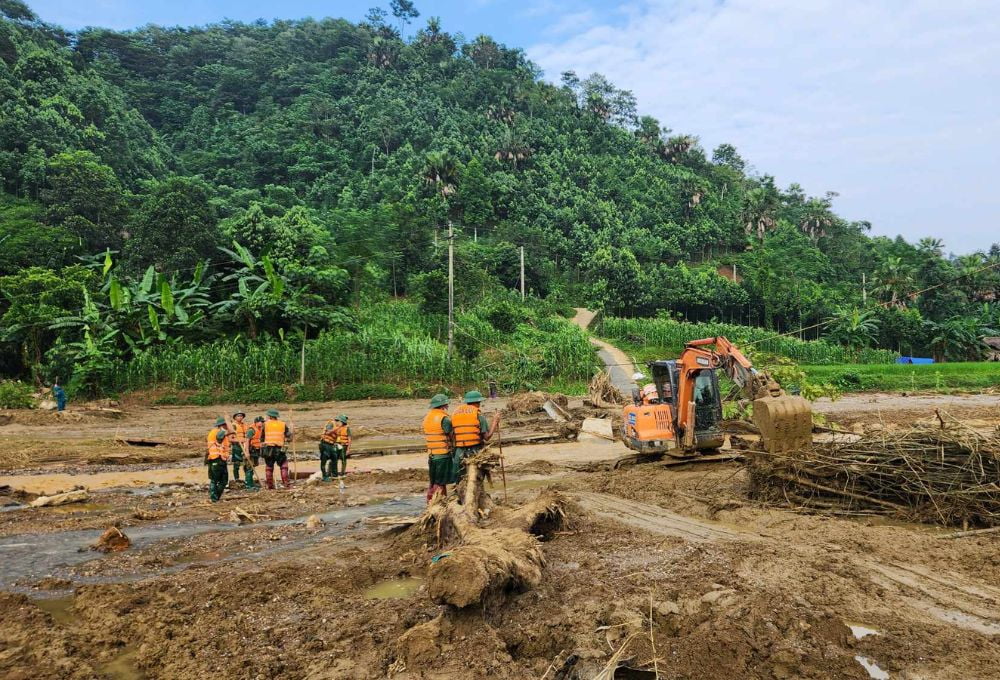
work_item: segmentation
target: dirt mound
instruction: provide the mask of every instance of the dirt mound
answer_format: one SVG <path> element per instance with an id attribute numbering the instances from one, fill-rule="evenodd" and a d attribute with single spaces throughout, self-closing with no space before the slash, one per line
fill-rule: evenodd
<path id="1" fill-rule="evenodd" d="M 91 550 L 105 553 L 116 552 L 120 552 L 128 549 L 131 545 L 131 541 L 118 527 L 110 527 L 99 537 L 95 543 L 90 546 Z"/>
<path id="2" fill-rule="evenodd" d="M 564 408 L 568 407 L 569 400 L 566 396 L 558 393 L 547 393 L 539 391 L 533 391 L 514 394 L 508 401 L 506 410 L 513 413 L 526 414 L 542 412 L 544 403 L 549 400 Z"/>

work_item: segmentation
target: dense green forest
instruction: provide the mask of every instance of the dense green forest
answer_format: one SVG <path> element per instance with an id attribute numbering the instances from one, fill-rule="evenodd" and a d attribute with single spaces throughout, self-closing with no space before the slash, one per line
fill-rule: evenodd
<path id="1" fill-rule="evenodd" d="M 355 24 L 339 19 L 217 24 L 190 28 L 145 27 L 124 32 L 94 28 L 72 33 L 42 22 L 19 0 L 0 2 L 0 374 L 42 381 L 72 376 L 74 389 L 95 392 L 131 387 L 134 380 L 166 380 L 168 375 L 129 373 L 127 365 L 153 366 L 166 355 L 187 356 L 203 347 L 272 347 L 287 354 L 306 335 L 333 353 L 364 352 L 376 327 L 385 339 L 402 334 L 440 345 L 446 307 L 448 224 L 454 225 L 460 363 L 426 379 L 516 379 L 491 352 L 544 366 L 548 333 L 531 333 L 565 313 L 569 304 L 589 305 L 619 316 L 670 316 L 764 327 L 782 332 L 814 325 L 804 337 L 954 359 L 978 358 L 982 337 L 1000 326 L 998 248 L 957 257 L 945 256 L 941 241 L 871 238 L 868 223 L 846 221 L 833 212 L 834 193 L 810 197 L 797 184 L 781 190 L 771 176 L 756 174 L 731 144 L 707 152 L 696 140 L 640 113 L 635 97 L 598 75 L 561 74 L 560 85 L 549 83 L 523 53 L 481 35 L 471 40 L 446 32 L 436 17 L 417 27 L 418 9 L 401 0 Z M 529 380 L 580 378 L 590 364 L 576 360 L 567 374 L 556 360 Z M 528 306 L 519 301 L 519 250 L 525 248 Z M 397 327 L 416 310 L 428 321 Z M 391 319 L 377 323 L 369 310 L 382 309 Z M 332 372 L 330 381 L 364 379 Z"/>

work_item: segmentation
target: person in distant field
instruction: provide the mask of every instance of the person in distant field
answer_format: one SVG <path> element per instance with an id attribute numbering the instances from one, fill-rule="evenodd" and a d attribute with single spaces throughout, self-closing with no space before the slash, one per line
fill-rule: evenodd
<path id="1" fill-rule="evenodd" d="M 52 392 L 57 404 L 57 411 L 61 412 L 65 410 L 67 402 L 67 394 L 59 383 L 59 378 L 56 378 L 53 385 Z"/>
<path id="2" fill-rule="evenodd" d="M 243 412 L 237 412 L 232 415 L 232 421 L 231 428 L 229 432 L 231 451 L 232 473 L 233 479 L 240 479 L 240 471 L 244 466 L 245 457 L 248 453 L 248 425 L 244 422 L 246 414 Z"/>
<path id="3" fill-rule="evenodd" d="M 447 484 L 452 483 L 453 456 L 452 451 L 452 437 L 453 427 L 448 414 L 449 400 L 445 394 L 437 394 L 430 400 L 430 408 L 423 421 L 422 427 L 425 437 L 428 451 L 429 485 L 426 495 L 429 504 L 436 494 L 447 495 Z"/>
<path id="4" fill-rule="evenodd" d="M 288 442 L 292 440 L 293 433 L 287 425 L 279 419 L 279 413 L 276 409 L 267 410 L 267 419 L 264 423 L 263 454 L 266 470 L 266 485 L 268 489 L 275 489 L 274 482 L 273 467 L 277 464 L 280 470 L 283 488 L 290 489 L 289 471 L 287 455 L 285 448 Z"/>
<path id="5" fill-rule="evenodd" d="M 230 454 L 229 435 L 226 420 L 221 417 L 216 420 L 215 427 L 207 433 L 207 450 L 204 463 L 208 466 L 209 490 L 210 501 L 214 503 L 220 500 L 228 484 L 228 462 Z"/>
<path id="6" fill-rule="evenodd" d="M 335 420 L 336 424 L 332 430 L 335 440 L 333 446 L 332 475 L 334 478 L 346 476 L 347 459 L 351 443 L 351 431 L 348 425 L 348 416 L 344 414 L 339 414 Z"/>
<path id="7" fill-rule="evenodd" d="M 259 489 L 260 485 L 255 477 L 255 470 L 260 461 L 262 454 L 264 427 L 265 420 L 263 416 L 257 416 L 254 420 L 252 424 L 247 430 L 247 450 L 248 456 L 244 463 L 244 468 L 246 476 L 245 483 L 248 489 L 255 490 Z"/>
<path id="8" fill-rule="evenodd" d="M 463 460 L 479 452 L 485 442 L 491 439 L 499 424 L 500 414 L 496 413 L 491 425 L 481 411 L 481 405 L 484 400 L 483 395 L 478 391 L 473 390 L 466 393 L 463 400 L 464 404 L 456 408 L 450 419 L 453 430 L 455 450 L 454 448 L 451 482 L 456 483 L 465 475 Z"/>

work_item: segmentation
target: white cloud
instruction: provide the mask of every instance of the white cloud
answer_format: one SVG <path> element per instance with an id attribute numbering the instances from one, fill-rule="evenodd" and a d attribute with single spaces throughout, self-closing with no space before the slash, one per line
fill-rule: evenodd
<path id="1" fill-rule="evenodd" d="M 552 79 L 568 68 L 584 75 L 597 70 L 637 95 L 641 109 L 677 131 L 697 134 L 707 148 L 731 141 L 760 171 L 775 174 L 780 184 L 798 181 L 810 192 L 839 191 L 838 209 L 851 218 L 872 220 L 878 233 L 916 238 L 931 234 L 944 237 L 950 249 L 962 253 L 1000 240 L 997 230 L 1000 166 L 1000 4 L 987 0 L 883 0 L 879 2 L 837 2 L 833 0 L 738 0 L 703 2 L 696 0 L 643 0 L 618 7 L 617 13 L 588 18 L 572 35 L 555 34 L 527 51 Z"/>

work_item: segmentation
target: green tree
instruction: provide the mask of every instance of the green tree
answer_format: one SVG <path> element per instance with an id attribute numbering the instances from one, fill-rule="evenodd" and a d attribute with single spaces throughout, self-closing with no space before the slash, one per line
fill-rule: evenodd
<path id="1" fill-rule="evenodd" d="M 46 185 L 40 194 L 40 200 L 47 206 L 46 219 L 49 224 L 60 226 L 78 238 L 84 250 L 90 252 L 119 247 L 126 216 L 126 207 L 124 191 L 112 169 L 101 162 L 96 155 L 87 151 L 74 151 L 57 154 L 48 161 L 46 172 Z"/>
<path id="2" fill-rule="evenodd" d="M 199 262 L 214 257 L 220 238 L 216 212 L 210 201 L 211 190 L 201 179 L 176 176 L 152 184 L 142 200 L 128 227 L 129 237 L 124 250 L 128 269 L 133 272 L 140 271 L 151 265 L 161 272 L 171 273 L 181 270 L 192 270 Z"/>

